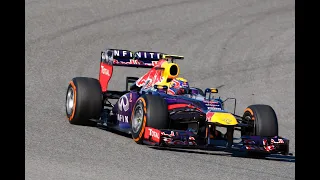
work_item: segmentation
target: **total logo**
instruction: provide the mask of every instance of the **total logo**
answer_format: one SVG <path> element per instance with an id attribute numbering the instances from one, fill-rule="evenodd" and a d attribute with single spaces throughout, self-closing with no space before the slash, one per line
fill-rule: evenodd
<path id="1" fill-rule="evenodd" d="M 110 73 L 108 69 L 106 69 L 102 64 L 101 66 L 101 73 L 105 75 L 110 76 Z"/>
<path id="2" fill-rule="evenodd" d="M 160 134 L 157 132 L 152 130 L 152 128 L 148 128 L 149 134 L 150 136 L 156 138 L 156 139 L 160 139 Z"/>
<path id="3" fill-rule="evenodd" d="M 125 112 L 129 110 L 129 101 L 127 95 L 125 95 L 121 97 L 118 102 L 118 109 L 121 111 L 125 111 Z"/>

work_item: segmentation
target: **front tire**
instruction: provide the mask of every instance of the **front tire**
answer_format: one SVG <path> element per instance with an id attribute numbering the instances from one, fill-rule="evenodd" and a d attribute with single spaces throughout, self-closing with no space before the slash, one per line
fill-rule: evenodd
<path id="1" fill-rule="evenodd" d="M 100 84 L 98 80 L 93 78 L 85 77 L 76 77 L 71 80 L 68 87 L 66 95 L 66 113 L 69 123 L 77 125 L 94 125 L 97 123 L 88 119 L 99 117 L 103 107 L 102 92 Z"/>
<path id="2" fill-rule="evenodd" d="M 139 144 L 142 144 L 144 134 L 145 130 L 145 127 L 151 127 L 157 129 L 167 129 L 169 126 L 168 115 L 167 104 L 165 100 L 161 97 L 147 94 L 142 96 L 138 98 L 133 108 L 131 119 L 132 135 L 134 141 Z"/>
<path id="3" fill-rule="evenodd" d="M 251 124 L 252 126 L 250 127 L 242 128 L 241 133 L 242 137 L 243 135 L 260 136 L 271 137 L 278 136 L 278 120 L 275 112 L 271 106 L 267 105 L 258 104 L 256 105 L 252 105 L 246 108 L 244 112 L 243 117 L 245 119 L 247 119 L 247 123 Z"/>

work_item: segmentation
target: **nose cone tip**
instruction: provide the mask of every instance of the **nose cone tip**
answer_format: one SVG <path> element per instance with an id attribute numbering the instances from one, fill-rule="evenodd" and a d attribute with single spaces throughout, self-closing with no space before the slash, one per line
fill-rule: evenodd
<path id="1" fill-rule="evenodd" d="M 232 114 L 224 112 L 210 112 L 208 113 L 207 114 L 207 121 L 209 122 L 216 123 L 224 125 L 237 125 L 238 123 L 236 119 Z"/>

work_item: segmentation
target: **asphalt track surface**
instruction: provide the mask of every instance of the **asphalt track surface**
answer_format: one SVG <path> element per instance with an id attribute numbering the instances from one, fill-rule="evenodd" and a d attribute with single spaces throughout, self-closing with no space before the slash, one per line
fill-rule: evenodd
<path id="1" fill-rule="evenodd" d="M 26 42 L 26 100 L 25 157 L 26 179 L 40 180 L 63 179 L 70 180 L 91 179 L 129 180 L 174 179 L 253 179 L 295 179 L 295 163 L 230 157 L 223 156 L 158 150 L 135 144 L 132 139 L 93 127 L 75 126 L 69 124 L 65 116 L 64 104 L 66 88 L 72 77 L 80 76 L 98 77 L 99 59 L 100 51 L 105 48 L 122 48 L 132 50 L 152 50 L 183 55 L 187 58 L 179 63 L 181 68 L 181 76 L 187 78 L 192 85 L 204 88 L 221 86 L 219 93 L 222 97 L 237 97 L 237 113 L 241 114 L 247 105 L 258 103 L 269 104 L 275 109 L 279 119 L 280 135 L 290 138 L 291 152 L 295 151 L 295 104 L 294 92 L 295 80 L 294 76 L 295 66 L 295 5 L 293 0 L 129 0 L 125 1 L 115 0 L 51 0 L 39 1 L 26 0 L 26 30 L 25 34 Z M 136 76 L 142 75 L 145 69 L 127 68 L 116 68 L 110 85 L 111 89 L 125 89 L 125 75 Z"/>

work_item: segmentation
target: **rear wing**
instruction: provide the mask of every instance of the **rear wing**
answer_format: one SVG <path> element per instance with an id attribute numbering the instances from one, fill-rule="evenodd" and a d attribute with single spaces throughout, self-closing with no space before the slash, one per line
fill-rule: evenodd
<path id="1" fill-rule="evenodd" d="M 112 76 L 113 70 L 113 66 L 135 67 L 140 68 L 151 68 L 155 66 L 159 61 L 159 60 L 164 59 L 168 61 L 174 62 L 176 60 L 183 60 L 184 58 L 183 56 L 173 55 L 171 55 L 159 52 L 143 51 L 137 51 L 135 52 L 127 50 L 117 49 L 108 49 L 101 52 L 101 56 L 100 69 L 99 79 L 102 89 L 103 92 L 107 91 L 107 89 L 108 83 Z"/>
<path id="2" fill-rule="evenodd" d="M 182 56 L 174 55 L 170 55 L 163 53 L 159 52 L 143 51 L 139 51 L 135 52 L 127 50 L 113 49 L 107 49 L 109 50 L 102 51 L 101 54 L 101 62 L 105 62 L 108 64 L 115 66 L 140 67 L 138 68 L 151 68 L 156 65 L 159 60 L 161 59 L 165 59 L 169 61 L 169 60 L 173 62 L 177 59 L 179 60 L 183 60 L 185 58 Z"/>

